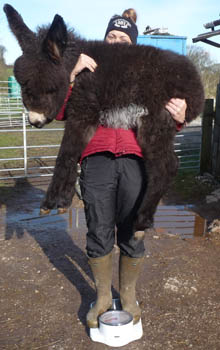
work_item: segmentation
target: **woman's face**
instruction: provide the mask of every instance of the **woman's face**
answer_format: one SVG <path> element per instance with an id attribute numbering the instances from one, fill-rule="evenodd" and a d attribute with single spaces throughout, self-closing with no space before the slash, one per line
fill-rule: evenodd
<path id="1" fill-rule="evenodd" d="M 109 32 L 105 39 L 106 42 L 111 44 L 114 43 L 123 43 L 132 44 L 130 37 L 126 34 L 126 33 L 115 30 L 113 30 Z"/>

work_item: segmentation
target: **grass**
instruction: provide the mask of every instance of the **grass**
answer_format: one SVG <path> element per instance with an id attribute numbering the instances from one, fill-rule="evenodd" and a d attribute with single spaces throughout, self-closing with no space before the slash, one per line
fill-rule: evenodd
<path id="1" fill-rule="evenodd" d="M 61 122 L 55 121 L 44 128 L 39 130 L 35 128 L 27 127 L 27 146 L 37 146 L 34 148 L 29 148 L 27 152 L 27 157 L 52 156 L 57 156 L 59 147 L 53 148 L 44 147 L 46 148 L 37 147 L 44 145 L 60 145 L 62 139 L 63 131 L 48 131 L 47 129 L 63 128 L 64 124 Z M 183 198 L 188 197 L 190 191 L 193 190 L 197 196 L 198 195 L 197 190 L 197 184 L 193 182 L 193 176 L 198 173 L 198 170 L 192 171 L 191 169 L 183 170 L 184 166 L 192 167 L 198 164 L 200 156 L 198 150 L 189 152 L 183 150 L 177 154 L 183 156 L 180 160 L 180 168 L 175 183 L 176 190 L 180 193 Z M 0 147 L 4 147 L 23 146 L 23 135 L 22 131 L 17 131 L 12 133 L 0 133 Z M 13 158 L 24 158 L 24 153 L 23 148 L 19 149 L 0 150 L 0 159 Z M 55 159 L 41 159 L 40 158 L 33 160 L 28 160 L 28 168 L 43 166 L 53 166 L 55 162 Z M 13 168 L 24 168 L 24 160 L 18 160 L 14 161 L 10 160 L 11 161 L 0 161 L 0 169 Z M 202 188 L 202 193 L 207 190 Z M 21 170 L 18 174 L 21 175 Z M 0 177 L 3 176 L 0 172 Z M 198 191 L 201 192 L 201 187 Z M 18 128 L 22 130 L 22 127 Z"/>
<path id="2" fill-rule="evenodd" d="M 198 177 L 199 175 L 198 171 L 194 170 L 186 171 L 188 170 L 180 170 L 174 180 L 174 182 L 172 186 L 172 192 L 176 194 L 176 196 L 180 198 L 179 199 L 188 203 L 192 203 L 201 200 L 215 189 L 215 185 L 213 180 L 213 182 L 201 182 Z"/>
<path id="3" fill-rule="evenodd" d="M 57 156 L 57 155 L 60 146 L 51 148 L 47 147 L 43 148 L 37 146 L 47 145 L 60 145 L 63 135 L 63 131 L 56 130 L 56 128 L 63 128 L 63 123 L 59 122 L 53 122 L 43 129 L 39 129 L 27 127 L 27 146 L 36 146 L 35 148 L 29 148 L 27 151 L 27 157 L 50 156 Z M 23 131 L 16 131 L 12 133 L 0 133 L 0 147 L 8 147 L 23 146 Z M 185 166 L 192 167 L 199 162 L 199 153 L 198 151 L 190 153 L 184 150 L 178 154 L 183 157 L 180 161 L 180 170 Z M 24 152 L 23 148 L 19 149 L 12 149 L 0 150 L 0 159 L 13 158 L 24 158 Z M 24 167 L 24 160 L 9 160 L 5 161 L 1 160 L 0 163 L 0 169 L 13 168 L 20 168 Z M 38 166 L 53 166 L 55 162 L 55 159 L 38 159 L 34 160 L 28 160 L 28 167 Z M 46 129 L 54 129 L 54 131 L 49 131 Z M 186 171 L 190 172 L 191 170 Z M 21 129 L 21 127 L 17 129 Z"/>
<path id="4" fill-rule="evenodd" d="M 207 195 L 211 193 L 214 188 L 213 183 L 204 183 L 198 180 L 198 169 L 183 169 L 181 166 L 171 188 L 171 197 L 174 193 L 175 198 L 179 198 L 180 201 L 190 204 L 203 198 Z M 28 157 L 49 156 L 56 156 L 58 152 L 59 148 L 39 148 L 38 145 L 49 145 L 47 144 L 56 145 L 54 144 L 60 145 L 63 133 L 63 131 L 50 131 L 45 128 L 39 130 L 28 127 L 27 136 L 27 145 L 36 146 L 36 148 L 28 149 Z M 17 131 L 13 133 L 0 133 L 0 147 L 13 146 L 23 146 L 23 133 Z M 55 162 L 55 159 L 38 159 L 40 158 L 28 162 L 28 167 L 53 166 Z M 23 157 L 23 149 L 13 149 L 11 150 L 0 150 L 0 158 Z M 182 151 L 181 156 L 191 156 L 186 158 L 182 158 L 182 161 L 187 161 L 187 166 L 192 166 L 199 161 L 199 153 L 197 152 L 191 153 Z M 21 167 L 25 167 L 23 160 L 18 161 L 14 161 L 0 161 L 0 169 Z M 62 128 L 64 123 L 54 122 L 46 128 L 56 129 L 54 128 Z M 0 187 L 4 186 L 4 182 L 0 180 Z M 5 175 L 0 172 L 0 177 Z M 16 174 L 17 175 L 21 175 L 21 171 Z M 8 176 L 9 172 L 4 172 Z M 38 174 L 41 170 L 37 170 Z M 53 170 L 47 170 L 51 172 Z"/>
<path id="5" fill-rule="evenodd" d="M 61 128 L 63 127 L 63 123 L 55 122 L 46 128 L 40 130 L 29 127 L 27 129 L 27 146 L 37 146 L 34 148 L 29 148 L 27 151 L 27 157 L 52 156 L 57 156 L 57 155 L 62 138 L 63 134 L 63 131 L 53 130 L 55 131 L 47 131 L 48 128 L 52 129 Z M 9 158 L 24 158 L 24 152 L 23 148 L 19 149 L 13 148 L 15 149 L 8 149 L 0 150 L 0 159 L 2 159 L 0 162 L 0 169 L 13 168 L 20 168 L 24 166 L 24 160 L 3 160 Z M 23 131 L 16 131 L 14 132 L 6 132 L 0 134 L 0 147 L 10 147 L 23 146 Z M 28 167 L 39 166 L 49 166 L 54 165 L 55 159 L 47 160 L 41 160 L 28 160 Z M 48 148 L 50 147 L 37 147 L 43 145 L 58 145 L 58 147 Z"/>
<path id="6" fill-rule="evenodd" d="M 177 154 L 183 158 L 179 159 L 179 168 L 182 169 L 187 166 L 188 167 L 193 167 L 199 164 L 200 158 L 200 152 L 201 151 L 197 150 L 186 151 L 185 152 L 183 148 L 181 152 L 177 152 L 179 153 Z M 191 171 L 190 169 L 189 171 Z"/>
<path id="7" fill-rule="evenodd" d="M 0 81 L 7 81 L 9 76 L 12 76 L 13 74 L 13 66 L 5 66 L 4 69 L 2 69 L 0 76 Z"/>

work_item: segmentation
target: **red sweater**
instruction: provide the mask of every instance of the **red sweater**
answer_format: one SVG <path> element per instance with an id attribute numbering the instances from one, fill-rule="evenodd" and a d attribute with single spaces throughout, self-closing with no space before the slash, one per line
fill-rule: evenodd
<path id="1" fill-rule="evenodd" d="M 56 115 L 56 120 L 60 120 L 58 121 L 64 120 L 64 113 L 66 106 L 67 103 L 72 91 L 72 86 L 69 86 L 69 87 L 66 97 L 64 101 L 64 103 L 59 112 L 57 116 Z"/>
<path id="2" fill-rule="evenodd" d="M 129 154 L 135 154 L 140 157 L 142 157 L 142 151 L 137 141 L 135 131 L 131 129 L 126 130 L 122 129 L 106 128 L 108 127 L 99 126 L 96 131 L 93 137 L 88 144 L 82 153 L 81 160 L 85 157 L 95 153 L 101 152 L 108 151 L 112 153 L 117 157 L 118 156 Z"/>
<path id="3" fill-rule="evenodd" d="M 110 128 L 99 126 L 96 131 L 94 135 L 82 153 L 80 162 L 87 156 L 95 153 L 108 151 L 112 153 L 117 157 L 118 156 L 129 154 L 134 154 L 140 157 L 143 157 L 141 149 L 137 141 L 135 131 L 132 129 L 124 130 L 126 129 L 118 129 Z M 64 120 L 64 115 L 65 107 L 72 90 L 72 88 L 70 87 L 63 105 L 59 113 L 56 118 L 58 120 Z M 182 124 L 177 123 L 177 131 L 181 130 Z"/>

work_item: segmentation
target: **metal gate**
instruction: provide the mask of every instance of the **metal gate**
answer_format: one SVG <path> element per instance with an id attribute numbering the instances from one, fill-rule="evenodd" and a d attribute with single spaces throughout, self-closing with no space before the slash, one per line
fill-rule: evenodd
<path id="1" fill-rule="evenodd" d="M 0 83 L 0 180 L 4 180 L 21 178 L 49 176 L 53 175 L 53 170 L 58 151 L 62 137 L 64 128 L 63 122 L 54 121 L 50 127 L 46 126 L 42 129 L 33 128 L 28 122 L 27 114 L 22 103 L 20 96 L 11 97 L 9 93 L 8 82 L 1 82 Z M 187 126 L 183 131 L 177 134 L 175 141 L 175 151 L 180 161 L 180 170 L 188 170 L 199 169 L 200 159 L 201 137 L 201 125 Z"/>

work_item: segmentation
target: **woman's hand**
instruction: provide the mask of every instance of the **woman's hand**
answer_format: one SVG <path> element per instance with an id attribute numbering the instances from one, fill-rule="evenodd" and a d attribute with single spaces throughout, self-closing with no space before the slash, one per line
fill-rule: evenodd
<path id="1" fill-rule="evenodd" d="M 92 72 L 94 72 L 97 66 L 96 62 L 90 57 L 82 53 L 81 53 L 76 64 L 73 69 L 70 75 L 70 82 L 74 82 L 75 78 L 82 70 L 86 68 L 90 70 Z"/>
<path id="2" fill-rule="evenodd" d="M 171 113 L 171 114 L 174 120 L 178 123 L 183 124 L 185 121 L 185 117 L 187 105 L 185 99 L 173 98 L 166 104 L 165 108 Z"/>

